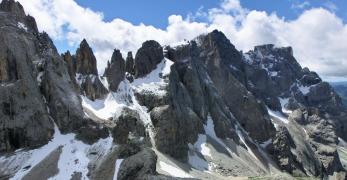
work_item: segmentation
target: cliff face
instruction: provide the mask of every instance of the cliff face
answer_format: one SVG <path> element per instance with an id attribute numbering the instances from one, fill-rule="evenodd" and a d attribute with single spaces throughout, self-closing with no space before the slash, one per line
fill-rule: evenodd
<path id="1" fill-rule="evenodd" d="M 1 84 L 0 89 L 0 99 L 1 109 L 0 114 L 1 118 L 0 141 L 0 151 L 13 151 L 20 148 L 29 147 L 33 147 L 46 144 L 53 134 L 53 124 L 49 117 L 44 100 L 41 94 L 39 84 L 36 78 L 42 75 L 35 67 L 35 63 L 38 59 L 37 55 L 39 52 L 39 41 L 37 37 L 40 36 L 36 29 L 29 26 L 36 21 L 28 21 L 31 16 L 26 16 L 21 5 L 12 1 L 3 1 L 0 6 L 0 21 L 1 27 L 0 34 L 1 43 L 0 58 L 0 79 Z"/>
<path id="2" fill-rule="evenodd" d="M 60 56 L 51 40 L 47 34 L 38 32 L 35 21 L 31 16 L 27 16 L 20 4 L 12 0 L 3 0 L 0 7 L 0 102 L 0 178 L 27 179 L 49 178 L 64 179 L 154 179 L 175 179 L 186 178 L 209 179 L 225 179 L 237 176 L 246 177 L 255 176 L 284 179 L 291 179 L 295 176 L 304 177 L 346 179 L 346 166 L 347 115 L 340 97 L 328 83 L 322 81 L 318 74 L 300 66 L 293 55 L 293 51 L 291 47 L 278 48 L 273 45 L 256 46 L 254 50 L 244 53 L 237 50 L 222 32 L 215 30 L 176 47 L 162 47 L 159 43 L 152 40 L 144 42 L 133 60 L 132 53 L 128 53 L 126 60 L 122 57 L 121 51 L 116 49 L 103 75 L 99 76 L 96 59 L 87 41 L 83 40 L 75 54 L 68 52 Z"/>

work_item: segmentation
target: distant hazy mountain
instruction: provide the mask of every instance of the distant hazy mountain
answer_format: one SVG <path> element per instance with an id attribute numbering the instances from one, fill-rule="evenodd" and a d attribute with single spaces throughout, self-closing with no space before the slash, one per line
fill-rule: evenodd
<path id="1" fill-rule="evenodd" d="M 330 83 L 338 94 L 340 95 L 343 100 L 344 105 L 347 106 L 347 82 L 334 82 Z"/>

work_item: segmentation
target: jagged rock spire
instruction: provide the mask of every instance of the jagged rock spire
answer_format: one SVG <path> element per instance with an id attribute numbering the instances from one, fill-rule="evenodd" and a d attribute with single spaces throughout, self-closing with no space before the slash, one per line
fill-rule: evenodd
<path id="1" fill-rule="evenodd" d="M 132 53 L 133 52 L 128 52 L 126 60 L 126 64 L 125 66 L 126 72 L 131 73 L 129 74 L 134 74 L 134 59 Z"/>
<path id="2" fill-rule="evenodd" d="M 164 57 L 163 53 L 163 49 L 161 45 L 157 42 L 153 40 L 143 42 L 142 46 L 137 52 L 135 59 L 135 76 L 138 77 L 142 77 L 146 75 L 152 71 L 154 68 L 155 70 L 156 65 L 162 61 Z"/>
<path id="3" fill-rule="evenodd" d="M 96 60 L 92 50 L 89 45 L 85 39 L 84 38 L 76 52 L 76 73 L 78 73 L 84 75 L 90 74 L 97 75 L 98 75 Z"/>
<path id="4" fill-rule="evenodd" d="M 71 78 L 75 78 L 76 72 L 76 62 L 72 55 L 71 55 L 70 51 L 65 52 L 67 53 L 62 54 L 63 59 L 67 64 L 68 71 Z"/>
<path id="5" fill-rule="evenodd" d="M 120 51 L 116 49 L 115 49 L 112 56 L 111 61 L 112 62 L 108 62 L 108 64 L 105 70 L 104 75 L 107 79 L 109 84 L 109 89 L 112 91 L 117 91 L 119 85 L 122 80 L 123 82 L 125 75 L 125 62 Z"/>

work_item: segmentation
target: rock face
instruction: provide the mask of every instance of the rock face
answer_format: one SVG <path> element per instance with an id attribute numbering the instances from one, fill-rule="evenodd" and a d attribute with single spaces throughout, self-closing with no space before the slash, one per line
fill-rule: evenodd
<path id="1" fill-rule="evenodd" d="M 172 180 L 181 179 L 179 178 L 175 178 L 162 175 L 158 174 L 156 171 L 156 167 L 157 157 L 154 151 L 146 148 L 140 152 L 134 155 L 129 157 L 123 161 L 119 170 L 118 174 L 117 179 L 122 180 L 134 179 L 149 180 Z"/>
<path id="2" fill-rule="evenodd" d="M 336 133 L 343 137 L 341 133 L 344 129 L 344 121 L 340 119 L 343 113 L 341 100 L 328 83 L 322 81 L 318 75 L 307 68 L 303 68 L 296 62 L 291 48 L 276 48 L 272 45 L 257 46 L 254 50 L 243 55 L 246 63 L 247 88 L 258 98 L 263 100 L 268 107 L 276 111 L 281 111 L 284 109 L 296 110 L 290 115 L 291 124 L 287 126 L 288 132 L 282 128 L 277 132 L 273 142 L 274 146 L 275 155 L 279 165 L 289 173 L 301 176 L 311 174 L 322 177 L 342 171 L 341 164 L 337 154 L 336 144 Z"/>
<path id="3" fill-rule="evenodd" d="M 163 53 L 163 49 L 159 43 L 155 41 L 151 40 L 143 43 L 141 48 L 137 51 L 135 59 L 135 63 L 134 67 L 135 71 L 135 76 L 138 77 L 142 77 L 146 75 L 152 71 L 154 68 L 155 70 L 156 65 L 162 61 L 164 57 Z"/>
<path id="4" fill-rule="evenodd" d="M 68 53 L 64 53 L 63 57 L 65 61 L 71 78 L 73 82 L 77 82 L 77 86 L 81 94 L 85 95 L 90 99 L 94 101 L 96 99 L 103 98 L 108 92 L 108 91 L 99 78 L 96 63 L 96 59 L 93 53 L 86 40 L 85 39 L 80 43 L 80 48 L 76 50 L 76 55 L 72 56 Z"/>
<path id="5" fill-rule="evenodd" d="M 218 91 L 227 106 L 245 130 L 249 132 L 251 137 L 259 141 L 265 141 L 271 137 L 274 134 L 275 130 L 270 120 L 267 112 L 265 106 L 254 97 L 252 93 L 249 93 L 243 83 L 245 80 L 244 66 L 245 66 L 240 54 L 225 36 L 224 34 L 218 31 L 214 31 L 207 35 L 200 37 L 202 53 L 202 58 L 210 76 Z"/>
<path id="6" fill-rule="evenodd" d="M 184 58 L 188 61 L 183 61 L 177 60 L 175 64 L 171 67 L 171 72 L 169 78 L 169 98 L 168 105 L 164 105 L 159 107 L 154 108 L 151 112 L 151 117 L 155 132 L 154 138 L 156 142 L 157 149 L 179 159 L 183 159 L 187 157 L 188 143 L 194 143 L 197 139 L 198 134 L 204 133 L 203 126 L 208 119 L 212 119 L 216 135 L 221 138 L 232 138 L 237 144 L 239 140 L 235 132 L 236 120 L 225 104 L 218 92 L 199 57 L 199 50 L 195 42 L 187 45 L 187 53 Z"/>
<path id="7" fill-rule="evenodd" d="M 114 50 L 111 60 L 111 62 L 108 62 L 107 66 L 104 73 L 104 77 L 106 77 L 108 81 L 109 85 L 109 90 L 116 92 L 121 81 L 123 81 L 125 77 L 125 70 L 126 72 L 125 62 L 120 51 L 118 50 Z"/>
<path id="8" fill-rule="evenodd" d="M 201 36 L 197 38 L 199 46 L 193 42 L 188 45 L 179 47 L 170 51 L 171 55 L 177 64 L 183 64 L 187 61 L 194 61 L 194 65 L 189 66 L 199 66 L 198 71 L 201 75 L 200 79 L 207 79 L 204 81 L 212 81 L 203 86 L 209 87 L 213 86 L 215 92 L 209 92 L 213 95 L 218 94 L 220 100 L 218 100 L 218 107 L 222 108 L 225 115 L 218 117 L 222 117 L 226 120 L 231 119 L 229 116 L 230 112 L 234 115 L 244 129 L 245 128 L 250 134 L 250 136 L 260 141 L 265 141 L 271 137 L 275 132 L 268 115 L 265 106 L 252 95 L 241 82 L 244 82 L 245 77 L 245 73 L 243 73 L 244 65 L 240 54 L 225 36 L 220 31 L 215 31 L 205 36 Z M 192 91 L 193 102 L 201 102 L 196 104 L 194 108 L 200 108 L 197 113 L 201 118 L 205 119 L 207 115 L 208 109 L 201 109 L 201 106 L 207 98 L 201 92 L 197 91 L 195 86 L 199 86 L 199 82 L 192 87 L 189 87 Z M 192 74 L 188 64 L 188 70 L 181 70 L 186 73 L 188 77 L 193 75 Z M 216 110 L 214 115 L 216 119 L 221 110 Z"/>
<path id="9" fill-rule="evenodd" d="M 313 150 L 321 162 L 327 174 L 331 175 L 335 172 L 343 171 L 341 163 L 337 153 L 337 145 L 338 140 L 331 120 L 323 119 L 319 109 L 313 108 L 308 108 L 310 109 L 301 108 L 293 112 L 290 117 L 294 121 L 295 121 L 301 125 L 305 128 Z"/>
<path id="10" fill-rule="evenodd" d="M 58 126 L 61 130 L 64 133 L 79 129 L 85 123 L 84 114 L 81 106 L 81 102 L 68 73 L 68 71 L 61 57 L 58 53 L 50 39 L 47 34 L 43 34 L 39 36 L 39 37 L 42 54 L 41 55 L 41 59 L 47 59 L 43 62 L 43 72 L 41 86 L 43 94 L 44 95 L 50 110 L 50 114 L 56 122 Z"/>
<path id="11" fill-rule="evenodd" d="M 1 90 L 0 102 L 2 111 L 0 111 L 1 116 L 0 121 L 1 125 L 0 138 L 0 151 L 12 151 L 21 148 L 33 148 L 47 143 L 52 137 L 54 130 L 53 119 L 61 131 L 65 133 L 79 130 L 82 126 L 88 128 L 91 122 L 84 117 L 80 99 L 76 91 L 64 62 L 47 34 L 38 32 L 35 21 L 31 17 L 26 16 L 21 5 L 11 0 L 4 0 L 0 5 L 0 21 L 2 28 L 0 33 L 1 45 L 0 58 Z"/>
<path id="12" fill-rule="evenodd" d="M 125 67 L 126 71 L 127 72 L 133 75 L 134 75 L 135 71 L 134 73 L 134 63 L 135 65 L 134 60 L 132 53 L 133 52 L 128 52 L 127 58 L 126 59 L 126 63 Z"/>
<path id="13" fill-rule="evenodd" d="M 76 61 L 75 57 L 71 55 L 69 51 L 65 52 L 67 53 L 62 54 L 62 57 L 66 64 L 70 78 L 73 84 L 74 84 L 74 88 L 76 91 L 80 91 L 80 89 L 79 85 L 76 80 Z"/>
<path id="14" fill-rule="evenodd" d="M 90 99 L 93 100 L 97 99 L 102 98 L 108 93 L 108 91 L 104 86 L 100 80 L 98 76 L 93 75 L 89 75 L 87 76 L 80 76 L 81 83 L 80 88 L 82 93 Z"/>
<path id="15" fill-rule="evenodd" d="M 27 21 L 29 16 L 26 16 L 21 5 L 13 0 L 3 0 L 0 5 L 0 23 L 1 27 L 0 34 L 0 98 L 0 105 L 1 109 L 0 114 L 0 152 L 11 151 L 21 148 L 39 146 L 47 143 L 53 134 L 53 123 L 49 118 L 46 106 L 40 93 L 39 83 L 36 79 L 40 74 L 35 68 L 35 61 L 37 61 L 38 45 L 37 31 L 30 29 L 25 30 L 17 27 L 20 21 L 24 26 L 30 27 Z"/>
<path id="16" fill-rule="evenodd" d="M 129 135 L 130 133 L 133 137 L 132 138 L 140 139 L 143 138 L 147 138 L 146 130 L 144 124 L 141 122 L 139 114 L 135 111 L 128 108 L 124 108 L 122 112 L 120 117 L 115 121 L 116 125 L 112 130 L 112 134 L 114 138 L 114 141 L 118 144 L 126 144 L 128 143 Z"/>
<path id="17" fill-rule="evenodd" d="M 289 150 L 292 148 L 296 149 L 295 145 L 296 146 L 291 136 L 286 128 L 282 126 L 282 127 L 279 128 L 273 141 L 273 146 L 274 151 L 273 153 L 278 164 L 281 168 L 282 169 L 296 176 L 303 176 L 305 175 L 305 171 L 302 166 L 302 164 L 300 164 L 296 158 L 298 158 Z"/>
<path id="18" fill-rule="evenodd" d="M 122 163 L 121 167 L 120 167 L 118 175 L 118 179 L 122 180 L 131 179 L 142 179 L 140 178 L 146 179 L 142 176 L 152 175 L 156 174 L 156 165 L 157 157 L 153 150 L 147 149 L 145 149 L 145 150 L 126 159 Z"/>
<path id="19" fill-rule="evenodd" d="M 86 40 L 84 39 L 81 43 L 79 48 L 77 49 L 76 54 L 76 73 L 78 73 L 84 75 L 90 75 L 88 74 L 98 75 L 98 73 L 96 63 L 96 59 L 94 55 L 92 50 Z"/>
<path id="20" fill-rule="evenodd" d="M 72 80 L 75 80 L 76 74 L 76 59 L 71 55 L 69 51 L 66 52 L 66 53 L 62 55 L 63 59 L 66 63 L 67 64 L 68 72 Z"/>

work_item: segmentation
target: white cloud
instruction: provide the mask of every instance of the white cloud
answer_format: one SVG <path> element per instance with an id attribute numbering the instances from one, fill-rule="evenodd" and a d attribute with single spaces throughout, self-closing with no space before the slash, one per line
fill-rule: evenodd
<path id="1" fill-rule="evenodd" d="M 305 8 L 310 6 L 310 3 L 307 1 L 303 1 L 305 2 L 297 2 L 292 4 L 291 8 L 294 9 L 305 9 Z"/>
<path id="2" fill-rule="evenodd" d="M 115 19 L 109 22 L 104 21 L 102 14 L 80 6 L 73 0 L 19 0 L 28 12 L 36 18 L 40 30 L 45 30 L 55 39 L 60 39 L 65 38 L 70 43 L 76 45 L 85 37 L 93 48 L 98 59 L 98 65 L 101 72 L 105 66 L 106 62 L 111 56 L 113 48 L 121 49 L 123 52 L 130 51 L 136 51 L 145 40 L 154 39 L 163 45 L 172 44 L 183 41 L 185 39 L 189 40 L 202 33 L 210 32 L 214 29 L 218 29 L 224 32 L 231 41 L 238 49 L 246 51 L 251 49 L 256 45 L 267 43 L 272 43 L 278 46 L 292 46 L 296 57 L 301 64 L 310 68 L 325 76 L 347 76 L 347 43 L 347 25 L 338 17 L 334 13 L 322 8 L 316 8 L 305 10 L 297 19 L 288 21 L 283 18 L 279 17 L 274 13 L 270 14 L 262 11 L 250 10 L 243 8 L 240 4 L 239 0 L 226 0 L 222 1 L 219 7 L 207 10 L 200 9 L 196 14 L 198 16 L 205 16 L 206 22 L 194 22 L 195 18 L 191 15 L 184 19 L 181 15 L 172 15 L 168 17 L 168 27 L 165 29 L 156 28 L 152 26 L 141 24 L 135 25 L 121 19 Z M 65 26 L 66 31 L 62 30 Z M 308 6 L 303 3 L 302 6 Z"/>

